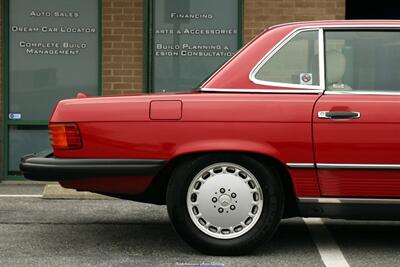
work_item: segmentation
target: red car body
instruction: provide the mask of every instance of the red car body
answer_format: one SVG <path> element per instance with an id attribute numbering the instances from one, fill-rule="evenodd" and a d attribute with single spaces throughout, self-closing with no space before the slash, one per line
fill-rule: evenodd
<path id="1" fill-rule="evenodd" d="M 369 31 L 400 31 L 400 21 L 327 21 L 285 24 L 269 28 L 248 44 L 203 84 L 197 92 L 107 97 L 84 97 L 60 101 L 50 120 L 50 124 L 73 123 L 78 126 L 82 145 L 80 149 L 54 149 L 54 159 L 87 159 L 142 160 L 142 164 L 154 164 L 152 171 L 143 171 L 130 176 L 128 172 L 101 172 L 78 176 L 73 179 L 58 179 L 57 175 L 44 178 L 35 156 L 24 158 L 21 167 L 27 178 L 39 180 L 59 180 L 64 187 L 90 191 L 140 201 L 163 204 L 170 174 L 179 161 L 207 153 L 229 152 L 249 155 L 257 159 L 262 159 L 274 166 L 281 173 L 286 194 L 286 215 L 351 218 L 398 218 L 400 196 L 400 83 L 398 92 L 387 92 L 357 91 L 341 93 L 329 93 L 324 83 L 326 58 L 322 58 L 320 86 L 293 86 L 255 83 L 251 76 L 254 69 L 271 51 L 277 50 L 290 35 L 298 31 L 314 29 L 322 39 L 329 29 Z M 336 114 L 337 118 L 323 117 L 330 112 Z"/>

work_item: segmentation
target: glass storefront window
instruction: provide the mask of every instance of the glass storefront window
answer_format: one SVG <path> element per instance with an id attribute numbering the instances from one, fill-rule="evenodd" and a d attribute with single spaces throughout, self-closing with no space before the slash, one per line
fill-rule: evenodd
<path id="1" fill-rule="evenodd" d="M 201 1 L 195 0 L 158 0 L 153 2 L 152 14 L 151 43 L 150 59 L 151 65 L 150 89 L 155 92 L 172 91 L 190 91 L 195 88 L 205 79 L 239 50 L 241 30 L 239 26 L 241 13 L 239 0 L 205 0 Z"/>
<path id="2" fill-rule="evenodd" d="M 5 136 L 4 174 L 10 178 L 19 174 L 19 162 L 22 155 L 51 148 L 48 138 L 47 122 L 56 103 L 61 99 L 72 98 L 79 92 L 97 96 L 101 90 L 100 78 L 101 68 L 100 54 L 101 50 L 100 37 L 101 39 L 100 14 L 102 2 L 98 0 L 42 0 L 38 1 L 24 0 L 6 0 L 5 6 L 8 10 L 5 22 L 7 32 L 5 45 L 7 62 L 6 71 L 5 93 L 6 97 Z"/>

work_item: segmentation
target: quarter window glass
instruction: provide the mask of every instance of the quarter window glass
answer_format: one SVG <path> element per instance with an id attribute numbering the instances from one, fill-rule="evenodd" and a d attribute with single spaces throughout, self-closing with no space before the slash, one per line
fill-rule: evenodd
<path id="1" fill-rule="evenodd" d="M 294 37 L 277 52 L 259 69 L 255 75 L 255 79 L 264 81 L 286 83 L 300 85 L 319 85 L 319 72 L 318 49 L 318 31 L 305 31 L 299 33 Z"/>
<path id="2" fill-rule="evenodd" d="M 343 91 L 357 90 L 362 91 L 400 91 L 400 77 L 399 73 L 400 65 L 400 32 L 392 31 L 367 31 L 329 31 L 325 32 L 326 68 L 326 89 L 332 91 L 336 90 Z"/>

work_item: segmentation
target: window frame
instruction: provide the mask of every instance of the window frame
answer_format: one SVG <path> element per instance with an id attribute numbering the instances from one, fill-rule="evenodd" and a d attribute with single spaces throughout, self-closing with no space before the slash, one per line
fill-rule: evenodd
<path id="1" fill-rule="evenodd" d="M 324 55 L 325 53 L 324 36 L 324 32 L 322 27 L 312 27 L 304 29 L 300 28 L 296 29 L 291 32 L 284 38 L 279 42 L 257 63 L 250 73 L 249 78 L 252 82 L 259 85 L 288 88 L 303 89 L 309 90 L 314 93 L 325 90 L 325 59 Z M 258 79 L 255 77 L 257 73 L 264 65 L 268 63 L 271 58 L 279 51 L 289 42 L 295 37 L 299 34 L 308 31 L 316 31 L 318 34 L 318 47 L 319 81 L 319 85 L 305 85 L 288 83 L 278 82 L 263 80 Z"/>
<path id="2" fill-rule="evenodd" d="M 384 30 L 391 31 L 395 31 L 400 32 L 400 25 L 367 25 L 365 26 L 358 26 L 336 27 L 324 27 L 323 31 L 324 44 L 325 42 L 326 32 L 335 31 L 374 31 Z M 324 90 L 324 94 L 329 95 L 351 95 L 349 94 L 356 95 L 391 95 L 395 96 L 400 95 L 400 91 L 396 91 L 374 90 L 350 90 L 342 89 L 328 90 L 326 87 Z M 324 47 L 324 56 L 326 51 Z M 326 73 L 324 76 L 326 77 Z"/>

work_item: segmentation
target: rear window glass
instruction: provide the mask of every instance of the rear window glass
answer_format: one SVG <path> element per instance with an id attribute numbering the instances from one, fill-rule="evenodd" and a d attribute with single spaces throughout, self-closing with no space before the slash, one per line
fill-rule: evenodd
<path id="1" fill-rule="evenodd" d="M 269 82 L 274 82 L 301 85 L 319 85 L 319 71 L 318 48 L 318 33 L 317 29 L 312 31 L 304 31 L 299 33 L 291 39 L 270 58 L 256 73 L 254 77 L 258 80 Z"/>

